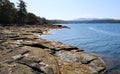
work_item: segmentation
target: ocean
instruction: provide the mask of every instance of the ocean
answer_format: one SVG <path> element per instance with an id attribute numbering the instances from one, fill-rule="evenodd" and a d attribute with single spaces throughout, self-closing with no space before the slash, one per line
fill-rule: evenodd
<path id="1" fill-rule="evenodd" d="M 120 24 L 115 24 L 111 23 L 113 24 L 107 23 L 92 23 L 94 24 L 90 23 L 91 24 L 86 23 L 88 24 L 60 24 L 64 26 L 68 26 L 70 29 L 54 30 L 52 30 L 50 31 L 51 35 L 42 36 L 42 38 L 52 41 L 59 41 L 63 43 L 79 47 L 81 49 L 86 50 L 84 51 L 100 57 L 105 61 L 107 68 L 109 72 L 108 73 L 108 74 L 112 73 L 111 74 L 116 72 L 116 74 L 118 73 L 119 74 L 120 68 Z"/>

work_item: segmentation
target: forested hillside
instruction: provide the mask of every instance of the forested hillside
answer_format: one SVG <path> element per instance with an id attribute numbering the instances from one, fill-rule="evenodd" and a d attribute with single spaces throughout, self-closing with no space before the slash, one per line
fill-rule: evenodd
<path id="1" fill-rule="evenodd" d="M 36 24 L 40 25 L 52 23 L 50 21 L 45 19 L 46 18 L 42 18 L 38 16 L 37 16 L 33 13 L 27 11 L 26 7 L 27 7 L 26 3 L 22 0 L 19 0 L 19 3 L 17 3 L 17 7 L 15 7 L 15 4 L 11 2 L 9 1 L 11 0 L 0 0 L 0 24 L 3 25 L 12 25 L 10 24 L 15 25 L 15 24 L 20 25 L 27 24 L 31 25 Z"/>

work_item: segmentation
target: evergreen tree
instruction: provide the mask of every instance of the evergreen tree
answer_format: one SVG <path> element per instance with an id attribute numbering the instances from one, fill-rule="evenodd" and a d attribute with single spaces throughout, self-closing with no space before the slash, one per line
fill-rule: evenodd
<path id="1" fill-rule="evenodd" d="M 1 0 L 0 3 L 0 23 L 6 24 L 10 24 L 14 22 L 14 16 L 16 12 L 15 6 L 13 2 L 12 4 L 9 0 Z"/>
<path id="2" fill-rule="evenodd" d="M 36 15 L 32 13 L 28 13 L 27 16 L 27 24 L 38 24 L 39 22 L 39 20 L 38 20 Z"/>
<path id="3" fill-rule="evenodd" d="M 19 0 L 19 2 L 20 2 L 18 6 L 17 17 L 18 19 L 17 20 L 19 24 L 22 24 L 26 23 L 27 20 L 26 19 L 27 12 L 26 8 L 26 4 L 23 0 Z"/>
<path id="4" fill-rule="evenodd" d="M 22 24 L 20 25 L 27 24 L 32 24 L 30 25 L 35 24 L 39 24 L 41 25 L 48 24 L 52 23 L 44 18 L 39 17 L 32 13 L 27 13 L 26 7 L 26 3 L 22 0 L 19 0 L 18 7 L 19 8 L 15 8 L 15 7 L 14 3 L 10 2 L 10 0 L 0 0 L 0 24 Z"/>

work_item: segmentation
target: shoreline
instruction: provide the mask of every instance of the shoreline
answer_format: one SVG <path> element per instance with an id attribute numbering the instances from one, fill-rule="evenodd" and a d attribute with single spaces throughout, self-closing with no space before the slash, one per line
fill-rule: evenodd
<path id="1" fill-rule="evenodd" d="M 60 42 L 51 41 L 45 40 L 47 39 L 38 38 L 38 35 L 42 35 L 46 33 L 46 34 L 51 30 L 55 29 L 59 29 L 66 28 L 59 25 L 57 26 L 30 26 L 12 27 L 1 27 L 0 25 L 0 35 L 1 33 L 0 40 L 0 60 L 0 66 L 3 66 L 1 67 L 0 68 L 0 73 L 5 74 L 11 73 L 12 74 L 21 74 L 25 73 L 30 74 L 35 74 L 39 73 L 48 74 L 79 74 L 77 73 L 84 74 L 103 74 L 106 70 L 105 64 L 103 63 L 99 57 L 95 56 L 85 52 L 82 50 L 74 46 L 64 44 Z"/>

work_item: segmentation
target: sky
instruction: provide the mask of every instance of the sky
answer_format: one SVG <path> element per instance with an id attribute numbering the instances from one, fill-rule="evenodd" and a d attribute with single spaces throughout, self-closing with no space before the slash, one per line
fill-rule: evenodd
<path id="1" fill-rule="evenodd" d="M 23 0 L 26 2 L 27 6 L 28 13 L 29 12 L 31 12 L 37 15 L 37 16 L 44 17 L 48 19 L 55 19 L 70 20 L 80 18 L 109 18 L 120 19 L 120 0 Z M 17 4 L 18 2 L 18 0 L 11 0 L 11 2 L 13 2 Z"/>

